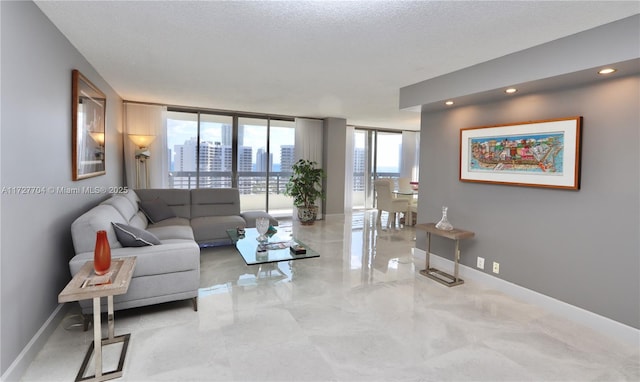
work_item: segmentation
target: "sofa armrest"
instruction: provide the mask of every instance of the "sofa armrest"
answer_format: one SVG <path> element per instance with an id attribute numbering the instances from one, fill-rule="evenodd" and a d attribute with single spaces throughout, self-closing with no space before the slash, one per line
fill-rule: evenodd
<path id="1" fill-rule="evenodd" d="M 136 256 L 136 268 L 135 266 L 133 277 L 179 272 L 200 269 L 200 249 L 197 243 L 191 240 L 173 240 L 170 242 L 159 245 L 139 247 L 116 248 L 111 250 L 112 259 L 125 257 Z M 69 262 L 69 266 L 71 275 L 75 275 L 86 262 L 93 260 L 93 252 L 86 252 L 75 255 Z"/>

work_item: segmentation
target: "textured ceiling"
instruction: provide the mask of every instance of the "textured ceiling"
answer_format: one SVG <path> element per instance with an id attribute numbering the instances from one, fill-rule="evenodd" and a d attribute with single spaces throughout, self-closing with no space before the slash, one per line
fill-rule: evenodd
<path id="1" fill-rule="evenodd" d="M 558 2 L 519 1 L 503 2 L 488 1 L 354 2 L 233 2 L 135 1 L 113 2 L 79 1 L 35 1 L 38 6 L 123 99 L 196 107 L 310 117 L 344 117 L 350 125 L 419 130 L 419 113 L 398 110 L 399 88 L 614 21 L 640 12 L 640 2 L 580 1 Z"/>

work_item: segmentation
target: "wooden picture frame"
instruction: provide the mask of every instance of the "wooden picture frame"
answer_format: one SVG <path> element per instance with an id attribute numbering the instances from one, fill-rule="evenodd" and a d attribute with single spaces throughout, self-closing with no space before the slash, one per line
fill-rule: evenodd
<path id="1" fill-rule="evenodd" d="M 582 116 L 525 122 L 511 124 L 465 128 L 460 130 L 460 181 L 573 190 L 579 190 L 580 184 L 581 134 Z"/>
<path id="2" fill-rule="evenodd" d="M 106 95 L 77 70 L 72 70 L 72 179 L 75 181 L 87 178 L 106 174 L 105 161 L 105 141 Z"/>

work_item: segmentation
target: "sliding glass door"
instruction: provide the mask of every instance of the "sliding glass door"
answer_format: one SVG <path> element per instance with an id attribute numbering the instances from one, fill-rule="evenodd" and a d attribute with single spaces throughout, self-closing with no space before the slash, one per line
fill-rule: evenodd
<path id="1" fill-rule="evenodd" d="M 392 178 L 396 180 L 400 176 L 402 143 L 402 132 L 390 132 L 376 131 L 376 143 L 374 152 L 375 156 L 374 178 Z"/>
<path id="2" fill-rule="evenodd" d="M 272 164 L 268 176 L 268 209 L 271 214 L 278 216 L 291 215 L 292 213 L 293 198 L 284 195 L 285 187 L 292 173 L 292 167 L 295 162 L 295 123 L 292 121 L 274 120 L 270 120 L 269 139 L 269 150 L 272 160 Z"/>
<path id="3" fill-rule="evenodd" d="M 352 202 L 353 208 L 357 209 L 372 208 L 370 193 L 369 180 L 371 172 L 370 169 L 371 164 L 370 135 L 368 130 L 355 129 L 354 134 L 353 173 L 352 182 L 353 187 Z"/>
<path id="4" fill-rule="evenodd" d="M 353 175 L 352 205 L 354 209 L 366 209 L 374 207 L 373 181 L 378 178 L 391 178 L 396 182 L 400 175 L 402 154 L 402 133 L 369 129 L 360 129 L 356 128 L 354 132 Z"/>
<path id="5" fill-rule="evenodd" d="M 199 162 L 199 188 L 228 188 L 233 187 L 233 178 L 232 165 L 233 161 L 232 148 L 232 135 L 233 131 L 232 127 L 233 119 L 229 116 L 225 116 L 206 114 L 200 114 L 200 139 Z"/>
<path id="6" fill-rule="evenodd" d="M 198 171 L 198 114 L 194 113 L 172 112 L 167 112 L 167 140 L 169 156 L 169 188 L 184 188 L 189 189 L 198 187 L 198 181 L 197 177 Z"/>
<path id="7" fill-rule="evenodd" d="M 237 172 L 238 186 L 240 192 L 241 204 L 245 210 L 267 210 L 267 172 L 271 162 L 270 154 L 267 150 L 268 138 L 268 119 L 244 118 L 238 118 Z"/>
<path id="8" fill-rule="evenodd" d="M 275 215 L 292 214 L 292 199 L 283 195 L 286 184 L 291 174 L 291 168 L 294 156 L 294 123 L 290 121 L 252 118 L 238 118 L 238 188 L 240 189 L 241 203 L 246 210 L 257 209 L 266 210 Z"/>

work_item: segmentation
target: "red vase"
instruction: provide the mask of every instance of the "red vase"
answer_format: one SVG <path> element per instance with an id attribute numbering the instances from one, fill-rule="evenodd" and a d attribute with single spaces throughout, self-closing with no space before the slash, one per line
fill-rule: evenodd
<path id="1" fill-rule="evenodd" d="M 102 275 L 108 272 L 110 268 L 111 264 L 111 253 L 106 231 L 101 230 L 97 232 L 96 243 L 94 253 L 94 270 L 97 275 Z"/>

